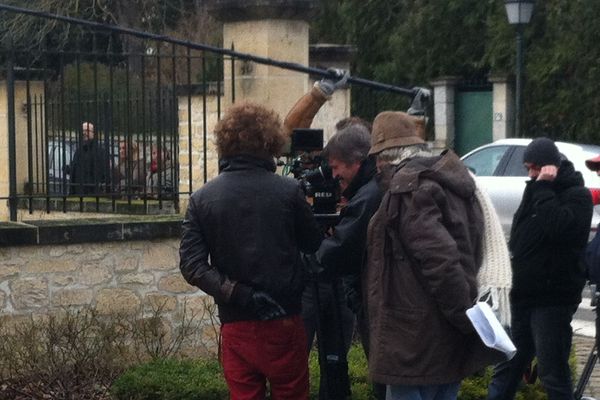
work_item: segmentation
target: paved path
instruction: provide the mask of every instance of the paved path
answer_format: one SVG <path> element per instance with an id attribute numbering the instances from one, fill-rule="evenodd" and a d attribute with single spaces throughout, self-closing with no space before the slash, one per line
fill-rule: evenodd
<path id="1" fill-rule="evenodd" d="M 572 324 L 574 333 L 573 342 L 576 350 L 577 366 L 577 378 L 580 376 L 593 346 L 595 334 L 595 321 L 596 313 L 594 309 L 591 305 L 590 297 L 590 293 L 586 286 L 582 294 L 583 299 L 574 317 Z M 597 363 L 593 371 L 592 375 L 583 395 L 596 397 L 600 400 L 600 363 Z"/>
<path id="2" fill-rule="evenodd" d="M 576 349 L 577 367 L 577 377 L 579 377 L 587 360 L 593 345 L 594 338 L 575 334 L 573 338 L 573 343 Z M 597 363 L 592 373 L 592 376 L 583 394 L 587 396 L 592 396 L 600 399 L 600 364 Z"/>
<path id="3" fill-rule="evenodd" d="M 590 295 L 586 286 L 582 294 L 582 300 L 574 317 L 572 324 L 573 330 L 575 334 L 590 337 L 594 337 L 595 333 L 595 312 L 591 304 Z"/>

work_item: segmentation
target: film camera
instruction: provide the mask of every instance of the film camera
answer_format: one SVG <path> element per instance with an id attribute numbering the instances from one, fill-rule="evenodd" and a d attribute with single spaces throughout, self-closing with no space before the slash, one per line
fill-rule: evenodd
<path id="1" fill-rule="evenodd" d="M 316 214 L 335 214 L 337 210 L 337 206 L 339 199 L 339 188 L 338 181 L 334 178 L 326 160 L 320 155 L 323 148 L 323 129 L 294 129 L 292 134 L 291 151 L 291 161 L 287 164 L 288 173 L 301 182 L 301 186 L 306 196 L 312 203 L 313 212 Z"/>

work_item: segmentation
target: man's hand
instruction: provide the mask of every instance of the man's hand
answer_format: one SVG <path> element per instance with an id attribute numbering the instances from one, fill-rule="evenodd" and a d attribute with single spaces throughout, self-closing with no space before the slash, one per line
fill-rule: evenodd
<path id="1" fill-rule="evenodd" d="M 553 165 L 547 165 L 542 167 L 539 174 L 537 178 L 538 181 L 552 181 L 556 178 L 558 170 L 558 167 L 557 167 Z"/>
<path id="2" fill-rule="evenodd" d="M 265 321 L 280 318 L 286 315 L 285 311 L 271 296 L 264 292 L 260 291 L 255 291 L 252 295 L 252 304 L 254 312 L 256 313 L 260 320 Z"/>
<path id="3" fill-rule="evenodd" d="M 348 79 L 350 75 L 348 71 L 341 69 L 329 68 L 327 71 L 331 73 L 334 77 L 328 77 L 321 80 L 315 83 L 315 86 L 323 92 L 327 96 L 331 96 L 335 90 L 346 87 Z"/>

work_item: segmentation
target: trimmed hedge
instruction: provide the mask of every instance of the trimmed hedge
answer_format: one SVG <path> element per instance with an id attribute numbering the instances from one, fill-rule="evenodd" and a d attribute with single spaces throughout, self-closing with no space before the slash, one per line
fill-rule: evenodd
<path id="1" fill-rule="evenodd" d="M 164 359 L 144 364 L 129 369 L 114 382 L 111 392 L 116 399 L 121 400 L 226 400 L 230 397 L 227 388 L 220 365 L 216 359 L 185 360 Z M 353 400 L 375 400 L 368 379 L 367 363 L 364 354 L 360 345 L 354 344 L 350 350 L 348 358 L 350 380 Z M 484 374 L 464 379 L 458 398 L 460 400 L 484 400 L 487 393 L 487 386 L 491 378 L 491 367 Z M 318 399 L 319 373 L 317 352 L 313 351 L 310 356 L 310 400 Z M 523 385 L 516 397 L 517 400 L 542 400 L 546 397 L 538 381 L 535 385 Z"/>
<path id="2" fill-rule="evenodd" d="M 123 374 L 114 382 L 111 392 L 116 399 L 143 400 L 222 400 L 228 399 L 229 395 L 219 363 L 215 360 L 202 359 L 196 360 L 186 360 L 164 359 L 154 361 L 131 368 Z"/>

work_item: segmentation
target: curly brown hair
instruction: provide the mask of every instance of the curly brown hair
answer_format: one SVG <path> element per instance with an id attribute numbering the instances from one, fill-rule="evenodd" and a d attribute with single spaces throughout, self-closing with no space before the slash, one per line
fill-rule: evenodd
<path id="1" fill-rule="evenodd" d="M 217 148 L 220 157 L 229 157 L 242 154 L 250 155 L 264 158 L 278 156 L 285 142 L 285 138 L 279 116 L 273 111 L 255 103 L 245 102 L 231 107 L 224 117 L 216 124 L 215 131 Z"/>

